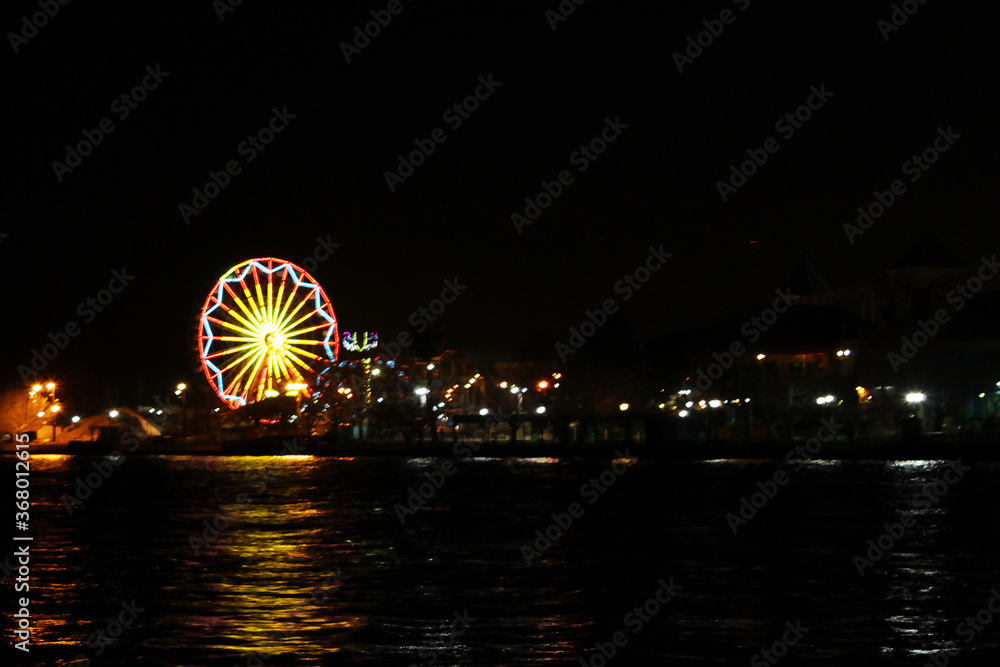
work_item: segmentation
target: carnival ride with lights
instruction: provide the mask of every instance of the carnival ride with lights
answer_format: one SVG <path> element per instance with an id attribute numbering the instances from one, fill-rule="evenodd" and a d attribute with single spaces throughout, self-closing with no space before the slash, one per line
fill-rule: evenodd
<path id="1" fill-rule="evenodd" d="M 214 285 L 203 306 L 198 329 L 198 346 L 202 370 L 218 397 L 234 410 L 249 404 L 284 394 L 299 399 L 313 400 L 319 397 L 329 384 L 332 370 L 337 360 L 339 344 L 337 320 L 326 294 L 315 279 L 304 269 L 286 260 L 267 257 L 247 260 L 226 271 Z"/>

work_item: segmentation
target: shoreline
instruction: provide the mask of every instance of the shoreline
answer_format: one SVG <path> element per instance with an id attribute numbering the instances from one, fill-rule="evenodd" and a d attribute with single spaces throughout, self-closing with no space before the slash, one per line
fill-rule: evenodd
<path id="1" fill-rule="evenodd" d="M 150 439 L 130 452 L 118 442 L 81 441 L 51 444 L 33 442 L 29 450 L 32 455 L 106 455 L 117 451 L 126 457 L 175 455 L 186 456 L 253 456 L 306 455 L 330 457 L 531 458 L 597 458 L 620 457 L 678 460 L 777 460 L 784 463 L 788 455 L 795 464 L 800 456 L 816 460 L 878 460 L 891 461 L 957 459 L 984 461 L 1000 461 L 1000 440 L 967 442 L 927 438 L 906 442 L 897 439 L 828 442 L 809 455 L 802 442 L 752 443 L 724 441 L 687 442 L 638 442 L 560 443 L 556 441 L 509 442 L 505 441 L 475 442 L 471 441 L 445 442 L 362 441 L 334 442 L 298 439 L 298 448 L 291 452 L 283 445 L 293 437 L 285 436 L 245 441 L 209 442 L 183 442 L 167 439 Z M 14 443 L 4 443 L 0 455 L 15 455 Z"/>

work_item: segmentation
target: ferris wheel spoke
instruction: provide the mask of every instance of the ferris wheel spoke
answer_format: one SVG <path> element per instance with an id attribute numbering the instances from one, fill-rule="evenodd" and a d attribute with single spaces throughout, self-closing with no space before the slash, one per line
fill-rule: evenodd
<path id="1" fill-rule="evenodd" d="M 289 355 L 294 357 L 294 353 L 295 354 L 318 361 L 322 361 L 324 358 L 306 350 L 300 349 L 294 346 L 288 345 L 286 351 Z"/>
<path id="2" fill-rule="evenodd" d="M 269 270 L 267 274 L 267 311 L 269 319 L 269 324 L 273 326 L 274 322 L 273 321 L 274 314 L 273 305 L 273 278 L 274 272 L 273 270 Z M 268 268 L 272 269 L 272 261 L 268 260 Z"/>
<path id="3" fill-rule="evenodd" d="M 247 325 L 249 327 L 253 328 L 255 325 L 251 322 L 247 320 L 241 315 L 224 302 L 220 302 L 219 305 L 225 313 L 237 321 Z M 250 318 L 252 321 L 253 317 Z"/>
<path id="4" fill-rule="evenodd" d="M 276 361 L 278 365 L 282 370 L 285 376 L 289 377 L 291 379 L 295 379 L 300 382 L 304 382 L 304 378 L 302 376 L 294 366 L 288 362 L 284 355 L 278 355 Z"/>
<path id="5" fill-rule="evenodd" d="M 321 346 L 326 344 L 324 341 L 320 340 L 290 339 L 286 339 L 286 344 L 308 345 Z"/>
<path id="6" fill-rule="evenodd" d="M 243 327 L 238 326 L 226 321 L 210 316 L 205 319 L 221 326 L 241 334 L 253 334 L 254 332 Z"/>
<path id="7" fill-rule="evenodd" d="M 272 312 L 274 319 L 272 325 L 277 326 L 280 316 L 278 313 L 280 307 L 282 303 L 288 272 L 288 266 L 286 263 L 283 269 L 277 295 L 275 300 Z"/>
<path id="8" fill-rule="evenodd" d="M 284 317 L 279 323 L 279 329 L 285 329 L 290 328 L 295 326 L 309 315 L 308 314 L 294 323 L 292 324 L 288 324 L 306 304 L 313 296 L 313 290 L 306 293 L 293 310 Z M 289 302 L 293 299 L 290 295 Z"/>
<path id="9" fill-rule="evenodd" d="M 256 316 L 243 302 L 243 301 L 227 282 L 224 286 L 233 301 L 246 316 L 247 320 L 243 320 L 234 310 L 227 308 L 227 312 L 244 323 L 247 327 L 255 329 L 259 328 L 259 323 L 256 322 Z"/>
<path id="10" fill-rule="evenodd" d="M 266 316 L 267 312 L 257 269 L 257 263 L 255 262 L 252 266 L 252 271 L 255 285 L 255 289 L 260 309 Z"/>
<path id="11" fill-rule="evenodd" d="M 256 366 L 258 366 L 265 353 L 265 349 L 261 348 L 250 360 L 243 364 L 242 368 L 237 372 L 231 381 L 226 393 L 229 394 L 233 393 L 232 391 L 232 387 L 237 386 L 242 377 L 248 373 L 246 372 L 255 366 L 255 370 L 248 376 L 248 385 L 250 380 L 256 372 Z"/>
<path id="12" fill-rule="evenodd" d="M 312 310 L 304 314 L 297 320 L 283 327 L 285 329 L 292 329 L 300 324 L 306 320 L 315 316 L 318 311 Z M 331 323 L 327 323 L 328 326 Z"/>
<path id="13" fill-rule="evenodd" d="M 280 300 L 285 284 L 284 277 L 279 292 L 279 298 L 276 308 L 276 313 L 274 322 L 274 326 L 279 329 L 284 328 L 283 323 L 287 315 L 288 310 L 294 300 L 296 289 L 293 284 L 285 297 L 284 303 Z M 281 306 L 279 310 L 277 306 Z"/>
<path id="14" fill-rule="evenodd" d="M 217 341 L 232 342 L 247 341 L 257 343 L 261 342 L 262 338 L 258 335 L 251 336 L 214 336 L 213 340 Z"/>
<path id="15" fill-rule="evenodd" d="M 272 369 L 272 376 L 275 377 L 275 383 L 280 385 L 283 377 L 291 377 L 291 374 L 289 373 L 281 354 L 277 353 L 278 354 L 272 354 L 269 362 Z"/>
<path id="16" fill-rule="evenodd" d="M 258 345 L 255 341 L 244 345 L 232 347 L 225 350 L 213 353 L 205 356 L 204 359 L 213 359 L 232 354 L 245 351 Z"/>
<path id="17" fill-rule="evenodd" d="M 251 293 L 245 281 L 247 275 L 240 278 L 239 283 L 243 289 L 245 299 L 250 308 L 253 312 L 253 319 L 260 323 L 264 323 L 264 318 L 261 312 L 259 311 Z"/>
<path id="18" fill-rule="evenodd" d="M 260 370 L 259 375 L 254 383 L 255 400 L 260 400 L 264 397 L 266 390 L 271 388 L 273 384 L 272 362 L 273 354 L 269 353 L 266 356 L 266 361 Z"/>
<path id="19" fill-rule="evenodd" d="M 300 359 L 297 355 L 290 353 L 286 352 L 286 358 L 290 361 L 295 365 L 303 369 L 310 374 L 314 374 L 314 370 L 307 363 Z"/>
<path id="20" fill-rule="evenodd" d="M 222 372 L 227 372 L 233 369 L 240 364 L 245 362 L 249 364 L 259 355 L 264 353 L 266 349 L 262 346 L 247 351 L 224 368 L 223 367 Z"/>
<path id="21" fill-rule="evenodd" d="M 287 339 L 289 339 L 300 334 L 306 333 L 314 331 L 332 326 L 331 323 L 324 321 L 323 323 L 310 327 L 289 332 L 284 334 Z"/>
<path id="22" fill-rule="evenodd" d="M 261 354 L 254 365 L 253 369 L 247 378 L 247 383 L 242 394 L 241 393 L 242 398 L 246 399 L 248 393 L 254 383 L 254 379 L 257 378 L 266 357 L 266 354 Z M 260 382 L 258 382 L 258 388 L 260 388 Z M 258 395 L 263 391 L 260 389 Z"/>

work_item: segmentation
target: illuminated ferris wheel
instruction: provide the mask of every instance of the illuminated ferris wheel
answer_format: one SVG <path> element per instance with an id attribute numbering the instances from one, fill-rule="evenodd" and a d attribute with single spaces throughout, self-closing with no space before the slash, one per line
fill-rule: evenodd
<path id="1" fill-rule="evenodd" d="M 199 351 L 202 369 L 217 395 L 233 409 L 280 394 L 317 398 L 327 386 L 338 355 L 338 329 L 335 314 L 325 293 L 314 278 L 299 266 L 287 261 L 269 257 L 248 260 L 228 270 L 213 287 L 202 309 L 198 332 Z"/>

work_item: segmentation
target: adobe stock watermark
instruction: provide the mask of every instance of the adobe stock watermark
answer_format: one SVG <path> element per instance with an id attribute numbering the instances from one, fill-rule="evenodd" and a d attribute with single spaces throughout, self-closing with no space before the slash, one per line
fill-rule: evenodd
<path id="1" fill-rule="evenodd" d="M 748 148 L 745 152 L 749 159 L 731 165 L 729 179 L 725 181 L 720 180 L 715 183 L 723 202 L 727 202 L 729 197 L 734 194 L 762 167 L 768 162 L 769 157 L 780 150 L 780 143 L 773 137 L 769 137 L 763 141 L 761 148 Z M 822 108 L 834 94 L 826 89 L 824 84 L 820 84 L 818 88 L 814 85 L 810 87 L 810 94 L 804 103 L 791 112 L 787 113 L 775 122 L 774 129 L 781 134 L 784 139 L 788 140 L 811 119 L 814 112 Z"/>
<path id="2" fill-rule="evenodd" d="M 82 129 L 82 139 L 72 146 L 66 144 L 63 162 L 57 160 L 50 163 L 57 181 L 61 183 L 65 176 L 81 165 L 84 157 L 88 156 L 103 142 L 104 138 L 116 129 L 114 122 L 110 116 L 99 121 L 93 130 Z M 148 65 L 145 69 L 146 74 L 137 85 L 114 99 L 110 104 L 110 111 L 121 121 L 126 120 L 142 101 L 147 98 L 149 93 L 156 89 L 170 73 L 161 71 L 159 63 L 154 68 Z"/>
<path id="3" fill-rule="evenodd" d="M 752 667 L 764 667 L 775 664 L 788 653 L 790 648 L 798 643 L 810 628 L 802 625 L 801 619 L 797 619 L 794 623 L 786 621 L 785 626 L 787 628 L 780 639 L 775 641 L 768 649 L 761 650 L 751 658 L 750 663 Z"/>
<path id="4" fill-rule="evenodd" d="M 220 22 L 224 21 L 227 13 L 233 12 L 239 6 L 243 3 L 243 0 L 213 0 L 212 5 L 216 12 Z"/>
<path id="5" fill-rule="evenodd" d="M 355 26 L 353 32 L 353 39 L 349 42 L 342 41 L 339 46 L 348 64 L 352 63 L 352 57 L 360 54 L 374 39 L 380 35 L 383 29 L 389 26 L 395 16 L 401 13 L 406 8 L 401 0 L 390 0 L 384 9 L 369 11 L 372 20 L 360 25 Z"/>
<path id="6" fill-rule="evenodd" d="M 585 318 L 578 327 L 570 326 L 568 344 L 560 341 L 555 344 L 555 350 L 561 361 L 565 362 L 568 357 L 581 349 L 592 336 L 608 321 L 609 317 L 618 311 L 619 305 L 616 298 L 607 298 L 596 311 L 585 310 Z M 660 269 L 673 254 L 664 252 L 662 243 L 658 248 L 650 246 L 648 255 L 645 261 L 615 283 L 614 292 L 622 297 L 620 302 L 625 303 L 649 281 L 654 273 Z"/>
<path id="7" fill-rule="evenodd" d="M 104 628 L 93 632 L 84 640 L 84 646 L 92 651 L 95 658 L 100 657 L 110 645 L 112 645 L 133 625 L 145 608 L 139 607 L 135 599 L 130 602 L 121 601 L 121 608 L 116 617 L 109 621 Z M 70 664 L 76 667 L 89 667 L 91 664 L 90 653 L 79 653 Z"/>
<path id="8" fill-rule="evenodd" d="M 755 343 L 763 333 L 776 323 L 780 314 L 784 314 L 800 297 L 796 295 L 792 295 L 789 287 L 782 291 L 779 287 L 775 292 L 777 296 L 771 307 L 763 310 L 759 316 L 754 316 L 741 326 L 740 333 L 747 338 L 750 344 Z M 694 386 L 702 391 L 708 391 L 719 378 L 734 365 L 735 361 L 746 352 L 746 348 L 742 342 L 736 340 L 731 343 L 727 351 L 713 353 L 714 362 L 707 367 L 707 372 L 699 368 L 696 373 L 697 377 Z"/>
<path id="9" fill-rule="evenodd" d="M 456 276 L 453 280 L 446 279 L 439 298 L 433 299 L 426 305 L 412 312 L 407 321 L 418 333 L 422 333 L 446 310 L 447 306 L 455 302 L 458 297 L 469 287 L 460 283 L 460 279 Z M 403 349 L 413 345 L 413 338 L 409 331 L 401 331 L 397 336 L 396 340 L 387 342 L 380 341 L 380 348 L 385 350 L 387 358 L 396 359 Z"/>
<path id="10" fill-rule="evenodd" d="M 552 31 L 556 30 L 559 24 L 566 21 L 568 17 L 575 13 L 576 8 L 584 4 L 587 0 L 561 0 L 555 10 L 545 10 L 544 17 L 547 21 Z"/>
<path id="11" fill-rule="evenodd" d="M 15 54 L 19 53 L 20 48 L 25 45 L 33 38 L 38 35 L 39 30 L 48 24 L 49 20 L 53 18 L 59 13 L 61 6 L 67 5 L 71 0 L 38 0 L 37 5 L 41 10 L 29 15 L 22 16 L 19 32 L 8 32 L 8 39 Z"/>
<path id="12" fill-rule="evenodd" d="M 673 576 L 667 581 L 661 578 L 658 582 L 659 588 L 641 605 L 637 605 L 623 616 L 622 623 L 631 630 L 633 636 L 642 631 L 646 626 L 677 594 L 684 586 L 673 583 Z M 595 642 L 595 652 L 588 657 L 579 658 L 580 667 L 603 667 L 618 654 L 619 650 L 628 645 L 630 638 L 624 631 L 615 631 L 608 642 Z"/>
<path id="13" fill-rule="evenodd" d="M 586 508 L 578 502 L 571 502 L 564 513 L 551 513 L 552 522 L 543 529 L 536 529 L 535 534 L 534 548 L 529 544 L 522 545 L 520 550 L 526 565 L 531 566 L 534 560 L 539 558 L 551 548 L 552 544 L 571 528 L 575 520 L 581 518 Z M 629 448 L 623 451 L 615 450 L 616 460 L 612 462 L 611 466 L 581 485 L 579 491 L 580 495 L 590 506 L 597 502 L 636 461 L 630 457 Z"/>
<path id="14" fill-rule="evenodd" d="M 916 524 L 916 517 L 911 509 L 902 512 L 897 522 L 883 524 L 884 532 L 876 538 L 867 540 L 867 549 L 863 555 L 855 555 L 852 560 L 860 576 L 865 576 L 865 570 L 881 560 L 893 549 L 909 528 Z M 971 468 L 962 464 L 960 459 L 948 462 L 948 467 L 940 479 L 922 486 L 920 492 L 914 494 L 912 498 L 913 505 L 916 509 L 927 510 L 950 491 L 951 486 L 958 483 Z"/>
<path id="15" fill-rule="evenodd" d="M 566 169 L 559 172 L 556 179 L 549 182 L 541 181 L 541 190 L 533 197 L 525 197 L 525 207 L 522 213 L 512 213 L 510 218 L 518 234 L 522 233 L 522 227 L 532 224 L 554 201 L 560 197 L 565 187 L 573 183 L 575 178 L 570 170 Z M 575 166 L 577 173 L 583 173 L 607 148 L 610 144 L 615 142 L 629 125 L 621 122 L 618 115 L 613 120 L 609 117 L 605 117 L 605 126 L 598 135 L 586 144 L 582 144 L 568 158 L 571 166 Z"/>
<path id="16" fill-rule="evenodd" d="M 973 615 L 968 616 L 956 625 L 956 633 L 963 639 L 966 646 L 974 641 L 978 635 L 984 631 L 987 626 L 993 623 L 995 615 L 1000 614 L 1000 590 L 993 588 L 984 606 Z M 924 663 L 923 667 L 944 667 L 949 664 L 950 660 L 961 652 L 962 648 L 954 641 L 948 641 L 945 650 L 931 655 L 928 662 Z"/>
<path id="17" fill-rule="evenodd" d="M 891 182 L 887 191 L 873 190 L 874 201 L 865 206 L 857 207 L 858 218 L 855 225 L 844 223 L 843 228 L 850 244 L 854 244 L 856 237 L 860 236 L 866 231 L 892 207 L 898 198 L 907 192 L 907 186 L 901 178 Z M 908 176 L 911 183 L 916 182 L 940 157 L 944 153 L 948 151 L 961 136 L 952 130 L 952 125 L 946 129 L 939 127 L 937 131 L 938 135 L 919 155 L 915 154 L 901 166 L 902 174 Z"/>
<path id="18" fill-rule="evenodd" d="M 191 218 L 200 214 L 232 181 L 237 176 L 242 173 L 243 166 L 238 159 L 230 159 L 219 172 L 208 171 L 209 180 L 200 188 L 196 187 L 192 188 L 193 195 L 190 204 L 182 202 L 178 206 L 178 210 L 185 224 L 189 224 Z M 284 105 L 280 111 L 277 107 L 272 108 L 272 116 L 266 125 L 253 134 L 249 135 L 236 148 L 237 155 L 242 157 L 248 165 L 274 140 L 277 135 L 287 128 L 290 120 L 296 118 L 298 114 L 291 114 Z"/>
<path id="19" fill-rule="evenodd" d="M 452 615 L 454 619 L 450 625 L 450 631 L 436 635 L 441 637 L 441 641 L 435 642 L 430 638 L 425 639 L 426 647 L 417 655 L 421 659 L 426 659 L 426 665 L 435 665 L 442 654 L 452 649 L 458 638 L 465 633 L 478 618 L 472 617 L 467 609 L 462 612 L 455 611 Z M 417 663 L 411 663 L 409 667 L 422 667 Z"/>
<path id="20" fill-rule="evenodd" d="M 54 333 L 48 332 L 47 336 L 50 342 L 44 344 L 39 348 L 31 348 L 31 357 L 27 365 L 19 364 L 16 369 L 23 381 L 27 383 L 35 380 L 39 374 L 47 368 L 50 362 L 56 358 L 62 350 L 66 349 L 71 339 L 79 335 L 82 330 L 76 320 L 69 320 L 62 328 Z M 122 293 L 126 286 L 136 277 L 127 273 L 127 269 L 123 267 L 119 270 L 114 270 L 106 288 L 100 290 L 93 296 L 89 296 L 78 304 L 75 312 L 84 319 L 84 324 L 89 324 L 111 303 L 115 296 Z"/>
<path id="21" fill-rule="evenodd" d="M 907 364 L 940 332 L 943 325 L 951 321 L 951 314 L 944 308 L 938 308 L 931 319 L 918 320 L 918 329 L 908 337 L 902 336 L 899 352 L 892 351 L 887 354 L 887 360 L 895 373 L 900 367 Z M 991 280 L 1000 270 L 995 254 L 988 258 L 984 256 L 977 273 L 968 278 L 965 283 L 957 286 L 946 294 L 946 302 L 953 305 L 955 312 L 961 311 L 970 300 L 983 289 L 985 283 Z"/>
<path id="22" fill-rule="evenodd" d="M 758 490 L 750 495 L 741 497 L 737 513 L 727 513 L 725 518 L 734 535 L 751 520 L 777 495 L 779 489 L 788 484 L 791 478 L 785 471 L 779 469 L 774 472 L 771 480 L 756 483 Z M 825 418 L 820 419 L 821 426 L 816 434 L 801 445 L 797 445 L 787 452 L 784 459 L 787 464 L 798 463 L 792 472 L 797 472 L 820 451 L 822 445 L 835 439 L 837 433 L 843 426 Z"/>
<path id="23" fill-rule="evenodd" d="M 434 154 L 438 145 L 444 143 L 449 137 L 443 128 L 438 127 L 431 131 L 427 139 L 413 139 L 414 149 L 405 156 L 401 154 L 397 155 L 398 162 L 394 171 L 386 170 L 383 174 L 390 191 L 394 193 L 397 186 L 415 173 L 416 168 L 424 164 L 429 157 Z M 479 76 L 477 85 L 469 96 L 447 108 L 442 115 L 442 120 L 454 131 L 459 129 L 479 107 L 481 102 L 488 100 L 503 83 L 494 80 L 492 73 L 485 77 Z"/>
<path id="24" fill-rule="evenodd" d="M 342 244 L 332 242 L 330 233 L 325 238 L 318 236 L 315 238 L 317 243 L 311 254 L 304 258 L 299 264 L 302 268 L 311 273 L 317 269 L 320 263 L 324 262 L 330 258 L 335 250 Z"/>
<path id="25" fill-rule="evenodd" d="M 916 14 L 919 10 L 928 0 L 904 0 L 902 3 L 890 5 L 892 10 L 887 19 L 881 19 L 877 21 L 877 26 L 885 41 L 889 40 L 890 36 L 896 32 L 904 25 L 908 22 L 909 18 Z"/>
<path id="26" fill-rule="evenodd" d="M 725 26 L 730 25 L 735 21 L 736 15 L 731 9 L 727 8 L 721 11 L 718 19 L 703 20 L 702 24 L 705 29 L 694 36 L 687 36 L 687 45 L 683 53 L 676 51 L 672 54 L 672 58 L 680 73 L 684 72 L 684 67 L 691 64 L 704 53 L 725 30 Z M 752 0 L 731 0 L 733 4 L 738 5 L 741 12 L 749 8 Z"/>

